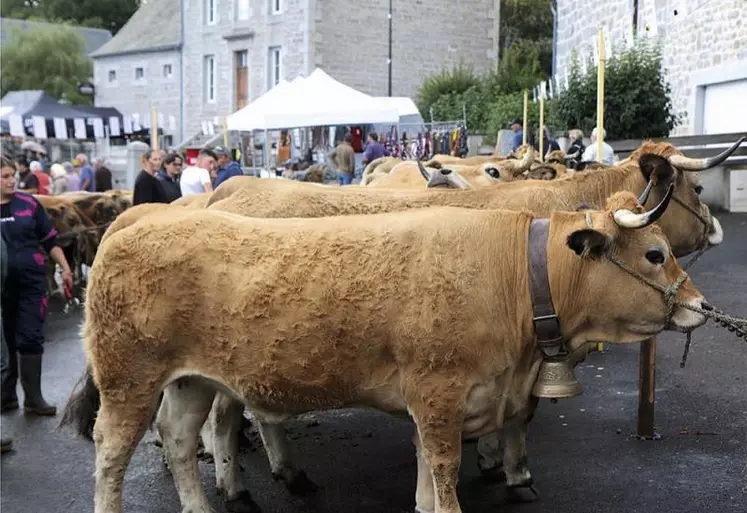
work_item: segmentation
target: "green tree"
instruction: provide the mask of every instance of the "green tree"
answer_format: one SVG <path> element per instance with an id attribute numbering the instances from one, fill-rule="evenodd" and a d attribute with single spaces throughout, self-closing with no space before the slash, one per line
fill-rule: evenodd
<path id="1" fill-rule="evenodd" d="M 517 46 L 521 47 L 531 43 L 538 52 L 541 70 L 549 77 L 552 69 L 552 53 L 553 17 L 551 8 L 552 0 L 502 0 L 500 6 L 500 27 L 499 38 L 500 60 L 503 61 L 505 55 Z"/>
<path id="2" fill-rule="evenodd" d="M 3 0 L 0 4 L 0 14 L 4 17 L 23 19 L 31 19 L 44 20 L 55 23 L 62 22 L 68 22 L 74 25 L 107 29 L 116 34 L 140 6 L 142 0 Z"/>
<path id="3" fill-rule="evenodd" d="M 42 90 L 57 99 L 65 99 L 74 104 L 91 104 L 91 97 L 78 94 L 78 86 L 92 77 L 92 62 L 84 56 L 84 42 L 81 35 L 72 27 L 62 25 L 51 30 L 46 29 L 22 31 L 17 29 L 3 47 L 0 57 L 2 72 L 0 79 L 0 95 L 4 96 L 8 91 L 19 90 Z"/>

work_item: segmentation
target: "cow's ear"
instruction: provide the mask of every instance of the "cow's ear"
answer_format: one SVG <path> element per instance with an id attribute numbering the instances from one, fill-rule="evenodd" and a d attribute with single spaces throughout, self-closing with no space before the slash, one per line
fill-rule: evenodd
<path id="1" fill-rule="evenodd" d="M 599 258 L 605 254 L 611 243 L 610 237 L 594 229 L 583 229 L 574 232 L 569 235 L 567 239 L 567 244 L 575 253 L 583 258 L 588 258 L 595 259 Z"/>
<path id="2" fill-rule="evenodd" d="M 667 159 L 655 154 L 643 154 L 639 160 L 639 166 L 643 175 L 647 182 L 653 180 L 654 185 L 662 184 L 666 186 L 670 183 L 674 174 L 674 169 Z"/>

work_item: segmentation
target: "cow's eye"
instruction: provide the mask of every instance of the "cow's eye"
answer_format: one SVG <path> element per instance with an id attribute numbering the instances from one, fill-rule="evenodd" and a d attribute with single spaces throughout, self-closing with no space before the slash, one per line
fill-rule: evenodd
<path id="1" fill-rule="evenodd" d="M 665 255 L 659 250 L 648 250 L 645 256 L 647 260 L 651 263 L 655 265 L 659 265 L 664 263 L 665 259 Z"/>
<path id="2" fill-rule="evenodd" d="M 699 185 L 696 185 L 694 189 L 696 193 L 696 194 L 700 195 L 701 194 L 703 190 L 703 186 Z"/>

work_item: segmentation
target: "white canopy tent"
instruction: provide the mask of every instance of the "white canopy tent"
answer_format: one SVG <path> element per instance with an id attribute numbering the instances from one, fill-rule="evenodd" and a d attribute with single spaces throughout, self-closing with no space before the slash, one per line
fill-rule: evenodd
<path id="1" fill-rule="evenodd" d="M 278 84 L 248 105 L 236 112 L 226 117 L 227 130 L 247 131 L 260 130 L 265 130 L 265 112 L 273 107 L 276 101 L 281 101 L 285 94 L 291 94 L 300 87 L 305 78 L 300 76 L 291 81 L 281 80 Z"/>
<path id="2" fill-rule="evenodd" d="M 274 102 L 272 106 L 265 111 L 265 129 L 270 130 L 319 126 L 331 126 L 378 123 L 396 123 L 400 118 L 396 108 L 385 104 L 366 94 L 335 80 L 317 67 L 302 83 L 297 89 L 284 91 L 283 97 Z"/>

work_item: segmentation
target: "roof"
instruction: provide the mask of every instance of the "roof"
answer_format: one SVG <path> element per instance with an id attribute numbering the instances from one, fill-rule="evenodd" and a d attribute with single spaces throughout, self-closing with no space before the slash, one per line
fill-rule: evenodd
<path id="1" fill-rule="evenodd" d="M 159 51 L 174 50 L 180 48 L 181 42 L 181 11 L 180 0 L 146 0 L 141 6 L 111 40 L 91 54 L 92 58 Z"/>
<path id="2" fill-rule="evenodd" d="M 81 111 L 77 111 L 74 107 L 58 103 L 55 99 L 40 90 L 29 90 L 25 91 L 13 91 L 6 94 L 2 99 L 3 112 L 2 113 L 3 117 L 14 115 L 20 115 L 25 117 L 38 116 L 49 118 L 59 117 L 66 118 L 82 117 L 85 115 Z"/>
<path id="3" fill-rule="evenodd" d="M 14 27 L 23 30 L 46 29 L 59 25 L 53 23 L 23 20 L 10 18 L 0 18 L 0 43 L 4 43 L 12 36 Z M 87 55 L 103 46 L 112 39 L 112 34 L 109 30 L 103 29 L 74 26 L 72 28 L 76 29 L 84 39 L 85 54 Z"/>

